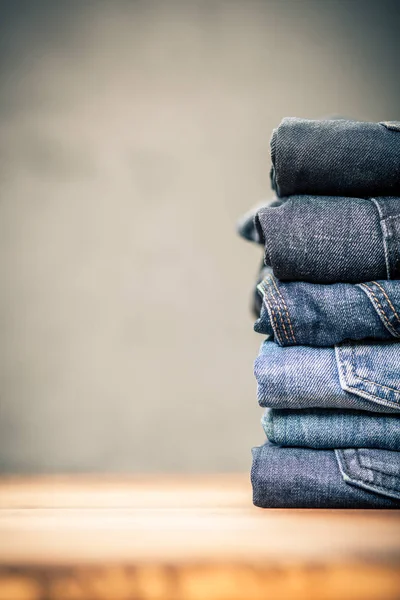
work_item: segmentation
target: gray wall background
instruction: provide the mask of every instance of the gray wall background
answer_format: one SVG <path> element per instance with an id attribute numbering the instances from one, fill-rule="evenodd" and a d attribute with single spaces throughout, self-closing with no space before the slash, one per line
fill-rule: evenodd
<path id="1" fill-rule="evenodd" d="M 235 238 L 236 217 L 269 194 L 269 134 L 284 115 L 312 117 L 337 114 L 372 120 L 399 119 L 399 2 L 349 0 L 126 2 L 100 1 L 0 2 L 0 323 L 0 470 L 21 472 L 66 470 L 147 471 L 236 471 L 250 468 L 250 447 L 263 441 L 251 367 L 261 340 L 253 331 L 248 298 L 260 258 L 258 249 Z"/>

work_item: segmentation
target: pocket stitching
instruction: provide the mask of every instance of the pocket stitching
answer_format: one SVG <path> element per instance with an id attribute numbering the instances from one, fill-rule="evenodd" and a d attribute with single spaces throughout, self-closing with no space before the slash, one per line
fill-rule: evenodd
<path id="1" fill-rule="evenodd" d="M 357 379 L 371 383 L 377 386 L 387 390 L 392 391 L 398 394 L 400 394 L 400 389 L 397 389 L 389 387 L 379 383 L 360 376 L 356 374 L 355 365 L 354 367 L 355 357 L 355 350 L 353 345 L 350 345 L 351 349 L 352 359 L 351 367 L 353 372 L 353 376 Z"/>
<path id="2" fill-rule="evenodd" d="M 289 345 L 291 341 L 288 334 L 287 329 L 286 331 L 285 321 L 282 314 L 281 309 L 279 298 L 275 298 L 275 295 L 272 289 L 271 285 L 269 285 L 269 289 L 270 295 L 271 293 L 271 298 L 276 304 L 276 308 L 278 312 L 279 316 L 279 321 L 283 329 L 285 337 Z M 272 279 L 272 277 L 267 278 L 267 283 L 269 284 Z"/>
<path id="3" fill-rule="evenodd" d="M 400 480 L 400 474 L 390 474 L 385 471 L 381 470 L 378 468 L 374 467 L 370 467 L 364 466 L 360 460 L 358 454 L 357 456 L 357 460 L 361 468 L 369 469 L 373 471 L 374 472 L 381 474 L 388 477 L 393 477 Z M 358 449 L 355 450 L 358 451 Z"/>
<path id="4" fill-rule="evenodd" d="M 292 339 L 295 344 L 297 343 L 294 333 L 288 309 L 281 291 L 276 284 L 275 279 L 272 275 L 271 280 L 283 304 L 287 317 L 291 333 Z"/>
<path id="5" fill-rule="evenodd" d="M 352 481 L 361 483 L 365 485 L 369 485 L 371 488 L 387 490 L 393 493 L 399 493 L 400 491 L 395 488 L 386 486 L 380 483 L 372 482 L 361 478 L 357 478 L 352 472 L 349 466 L 348 459 L 347 460 L 346 450 L 342 450 L 341 454 L 344 460 L 345 466 L 347 471 L 346 475 Z M 356 449 L 354 449 L 355 457 L 358 465 L 360 469 L 369 469 L 373 472 L 380 472 L 370 467 L 365 467 L 360 464 L 359 457 Z M 391 476 L 384 473 L 382 474 L 388 476 L 386 477 L 391 477 Z M 392 476 L 392 477 L 399 478 L 398 476 Z"/>
<path id="6" fill-rule="evenodd" d="M 371 282 L 378 286 L 379 287 L 386 299 L 393 312 L 393 313 L 397 320 L 400 325 L 400 319 L 389 298 L 387 294 L 380 284 L 377 282 L 375 281 Z"/>
<path id="7" fill-rule="evenodd" d="M 392 400 L 373 393 L 369 390 L 365 389 L 365 385 L 361 388 L 357 386 L 357 382 L 353 383 L 349 382 L 349 376 L 347 372 L 349 369 L 353 370 L 353 366 L 349 360 L 345 363 L 342 358 L 341 345 L 335 345 L 335 354 L 338 365 L 338 369 L 341 388 L 345 391 L 383 406 L 394 408 L 398 413 L 400 402 L 395 399 Z M 351 376 L 356 379 L 358 377 L 351 372 Z M 344 346 L 345 350 L 349 346 Z"/>
<path id="8" fill-rule="evenodd" d="M 263 296 L 268 308 L 270 309 L 272 319 L 272 323 L 271 324 L 274 332 L 280 345 L 282 346 L 284 345 L 281 338 L 281 335 L 279 327 L 279 323 L 277 318 L 275 314 L 275 311 L 271 302 L 268 296 L 268 291 L 267 286 L 266 286 L 263 281 L 262 287 L 264 292 Z"/>
<path id="9" fill-rule="evenodd" d="M 377 305 L 378 309 L 382 316 L 385 322 L 387 327 L 392 335 L 395 337 L 400 337 L 400 334 L 395 330 L 393 326 L 390 322 L 386 314 L 382 305 L 371 288 L 365 283 L 358 284 L 366 288 L 370 293 L 373 297 Z M 395 316 L 399 320 L 397 314 L 391 305 Z M 389 303 L 391 303 L 387 297 L 385 293 L 385 295 Z M 383 291 L 384 293 L 383 288 L 379 288 Z M 400 325 L 400 320 L 399 323 Z"/>

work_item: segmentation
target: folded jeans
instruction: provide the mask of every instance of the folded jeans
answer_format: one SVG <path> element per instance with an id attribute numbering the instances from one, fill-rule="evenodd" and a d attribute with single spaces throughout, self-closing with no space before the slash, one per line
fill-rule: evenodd
<path id="1" fill-rule="evenodd" d="M 387 342 L 346 342 L 332 348 L 303 346 L 281 347 L 267 339 L 262 345 L 254 366 L 254 373 L 256 378 L 259 404 L 264 407 L 291 409 L 316 408 L 333 408 L 363 410 L 374 412 L 400 412 L 400 344 Z"/>
<path id="2" fill-rule="evenodd" d="M 281 346 L 300 345 L 323 346 L 332 346 L 346 340 L 360 340 L 367 339 L 400 341 L 400 280 L 382 280 L 356 284 L 347 284 L 341 283 L 325 285 L 302 282 L 281 282 L 263 268 L 263 278 L 257 287 L 262 298 L 260 315 L 254 326 L 256 332 L 273 336 L 274 341 Z"/>
<path id="3" fill-rule="evenodd" d="M 276 446 L 267 442 L 264 446 L 253 448 L 253 461 L 251 475 L 253 490 L 253 502 L 257 507 L 267 508 L 400 508 L 400 453 L 386 450 L 365 449 L 319 450 L 304 448 L 288 448 Z"/>
<path id="4" fill-rule="evenodd" d="M 291 196 L 263 207 L 256 212 L 253 221 L 249 215 L 246 223 L 241 223 L 240 232 L 247 238 L 265 245 L 264 263 L 271 267 L 275 276 L 284 281 L 306 281 L 314 283 L 336 283 L 341 282 L 356 283 L 377 280 L 400 279 L 400 197 L 354 198 L 323 196 Z"/>
<path id="5" fill-rule="evenodd" d="M 273 133 L 271 141 L 271 156 L 272 160 L 271 179 L 272 185 L 279 196 L 298 194 L 314 194 L 348 196 L 400 195 L 400 122 L 390 121 L 377 123 L 352 121 L 343 119 L 329 120 L 311 120 L 295 118 L 285 118 Z"/>
<path id="6" fill-rule="evenodd" d="M 278 409 L 266 409 L 262 418 L 262 424 L 266 435 L 269 441 L 280 446 L 304 447 L 319 449 L 326 449 L 347 448 L 351 447 L 384 449 L 396 451 L 400 451 L 400 415 L 376 413 L 353 410 L 319 409 L 288 410 Z"/>

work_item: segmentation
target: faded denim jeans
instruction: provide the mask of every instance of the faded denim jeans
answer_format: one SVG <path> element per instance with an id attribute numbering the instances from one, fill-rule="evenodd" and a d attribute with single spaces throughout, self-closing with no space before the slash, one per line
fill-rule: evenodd
<path id="1" fill-rule="evenodd" d="M 400 341 L 400 280 L 389 281 L 385 280 L 353 284 L 340 283 L 327 285 L 321 285 L 303 282 L 281 282 L 270 273 L 266 273 L 265 268 L 263 272 L 264 277 L 257 288 L 262 299 L 260 315 L 254 326 L 256 332 L 272 336 L 274 341 L 281 346 L 300 345 L 323 346 L 332 346 L 346 340 L 360 340 L 367 339 Z"/>
<path id="2" fill-rule="evenodd" d="M 361 122 L 342 119 L 332 120 L 311 120 L 295 118 L 285 118 L 273 133 L 271 141 L 271 151 L 272 165 L 271 176 L 272 186 L 280 197 L 295 194 L 308 194 L 350 196 L 400 195 L 400 122 L 389 121 L 378 123 Z"/>
<path id="3" fill-rule="evenodd" d="M 255 366 L 259 405 L 269 408 L 263 416 L 263 425 L 270 442 L 253 450 L 252 480 L 255 505 L 265 507 L 400 508 L 400 356 L 400 291 L 396 279 L 400 279 L 400 122 L 362 123 L 343 120 L 317 121 L 285 119 L 271 137 L 272 164 L 271 179 L 279 198 L 246 215 L 238 227 L 242 236 L 264 246 L 264 263 L 272 272 L 261 271 L 259 285 L 261 307 L 255 302 L 254 309 L 260 313 L 254 329 L 271 337 L 262 344 Z"/>
<path id="4" fill-rule="evenodd" d="M 305 448 L 284 448 L 267 443 L 262 446 L 253 449 L 253 461 L 251 475 L 253 490 L 253 501 L 256 506 L 267 508 L 400 508 L 400 466 L 399 453 L 386 450 L 366 449 L 357 449 L 318 450 Z"/>
<path id="5" fill-rule="evenodd" d="M 269 441 L 281 446 L 305 447 L 319 449 L 354 448 L 373 448 L 400 451 L 400 420 L 400 416 L 395 414 L 370 413 L 365 411 L 324 409 L 283 410 L 277 409 L 266 409 L 262 418 L 262 424 L 266 435 Z M 400 463 L 400 452 L 397 459 Z"/>
<path id="6" fill-rule="evenodd" d="M 281 347 L 271 341 L 266 340 L 262 345 L 254 366 L 259 404 L 263 407 L 287 409 L 322 408 L 335 408 L 389 413 L 400 412 L 400 343 L 346 342 L 331 348 L 322 348 L 306 346 Z"/>

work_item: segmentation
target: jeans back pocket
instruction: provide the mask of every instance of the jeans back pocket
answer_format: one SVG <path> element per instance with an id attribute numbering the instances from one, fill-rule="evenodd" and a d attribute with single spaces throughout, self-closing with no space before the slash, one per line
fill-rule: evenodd
<path id="1" fill-rule="evenodd" d="M 336 357 L 341 387 L 345 390 L 378 404 L 394 408 L 400 411 L 400 344 L 391 342 L 385 343 L 357 343 L 347 342 L 336 346 Z"/>
<path id="2" fill-rule="evenodd" d="M 400 499 L 400 453 L 393 451 L 361 448 L 363 449 L 355 449 L 335 450 L 336 455 L 343 478 L 347 483 L 391 498 Z"/>

